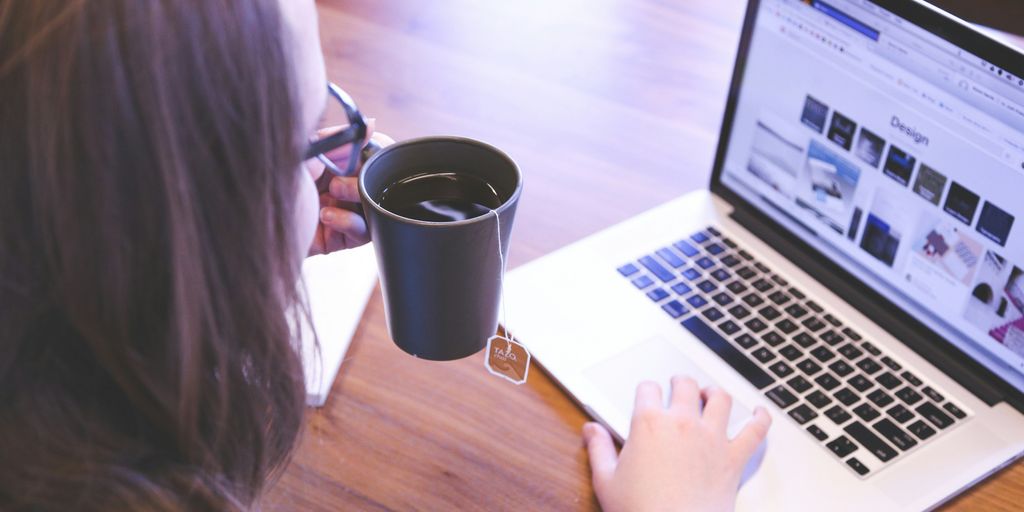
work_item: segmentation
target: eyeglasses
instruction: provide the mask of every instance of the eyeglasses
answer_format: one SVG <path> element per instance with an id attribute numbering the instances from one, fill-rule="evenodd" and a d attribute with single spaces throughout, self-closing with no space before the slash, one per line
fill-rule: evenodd
<path id="1" fill-rule="evenodd" d="M 325 165 L 327 170 L 338 176 L 349 176 L 355 173 L 359 164 L 362 142 L 365 138 L 367 133 L 367 124 L 350 96 L 338 86 L 332 83 L 327 83 L 328 93 L 331 98 L 341 104 L 347 117 L 348 125 L 345 129 L 319 139 L 312 142 L 306 152 L 305 159 L 317 158 Z M 351 144 L 351 154 L 348 162 L 347 169 L 343 170 L 336 166 L 325 154 L 347 144 Z"/>

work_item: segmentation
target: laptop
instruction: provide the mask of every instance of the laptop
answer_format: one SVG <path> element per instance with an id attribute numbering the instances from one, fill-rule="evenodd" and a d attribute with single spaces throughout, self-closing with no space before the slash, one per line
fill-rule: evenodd
<path id="1" fill-rule="evenodd" d="M 735 397 L 732 432 L 740 428 L 756 405 L 766 406 L 775 419 L 760 456 L 751 465 L 737 501 L 739 510 L 830 508 L 872 510 L 931 509 L 1017 459 L 1024 447 L 1024 56 L 926 3 L 913 0 L 751 0 L 748 6 L 709 188 L 685 195 L 514 270 L 507 275 L 506 298 L 515 309 L 511 330 L 562 387 L 621 439 L 628 437 L 635 386 L 652 379 L 667 387 L 671 374 L 693 374 L 701 384 L 721 386 Z"/>

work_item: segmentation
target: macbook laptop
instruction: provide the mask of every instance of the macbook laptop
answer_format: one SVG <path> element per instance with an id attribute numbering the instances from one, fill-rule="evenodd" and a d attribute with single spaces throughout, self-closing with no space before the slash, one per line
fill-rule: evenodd
<path id="1" fill-rule="evenodd" d="M 628 436 L 635 386 L 645 379 L 667 384 L 673 374 L 693 374 L 701 384 L 722 386 L 735 397 L 733 432 L 743 425 L 754 406 L 765 405 L 776 418 L 759 461 L 753 463 L 738 499 L 739 509 L 929 509 L 1018 458 L 1024 447 L 1024 57 L 928 4 L 912 0 L 752 0 L 748 6 L 709 189 L 688 194 L 510 272 L 506 285 L 507 300 L 516 307 L 511 329 L 547 371 L 590 413 L 622 439 Z"/>

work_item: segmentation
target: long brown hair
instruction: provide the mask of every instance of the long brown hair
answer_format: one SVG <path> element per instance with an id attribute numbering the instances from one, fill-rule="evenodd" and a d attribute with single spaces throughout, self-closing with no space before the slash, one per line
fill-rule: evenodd
<path id="1" fill-rule="evenodd" d="M 288 311 L 296 311 L 298 267 L 291 228 L 303 137 L 280 7 L 275 0 L 0 0 L 0 510 L 243 509 L 252 506 L 265 482 L 288 458 L 300 429 L 304 396 L 299 359 L 290 343 Z"/>

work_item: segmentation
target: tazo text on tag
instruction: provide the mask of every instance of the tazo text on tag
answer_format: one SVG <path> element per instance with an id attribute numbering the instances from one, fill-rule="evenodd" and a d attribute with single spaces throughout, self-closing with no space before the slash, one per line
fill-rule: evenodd
<path id="1" fill-rule="evenodd" d="M 528 377 L 530 362 L 530 355 L 524 346 L 515 341 L 496 335 L 488 340 L 485 365 L 489 372 L 495 375 L 500 376 L 518 385 L 525 383 Z"/>

